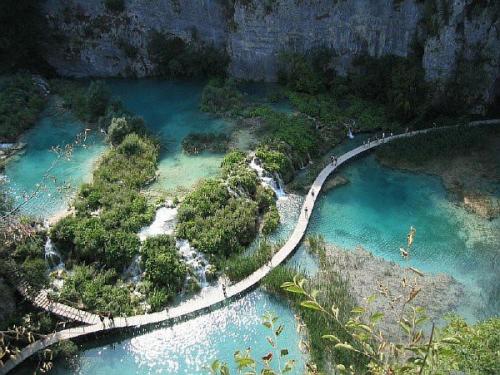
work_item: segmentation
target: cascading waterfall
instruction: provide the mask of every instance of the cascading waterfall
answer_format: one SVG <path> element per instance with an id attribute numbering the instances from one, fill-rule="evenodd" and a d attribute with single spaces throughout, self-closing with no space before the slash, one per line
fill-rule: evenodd
<path id="1" fill-rule="evenodd" d="M 262 184 L 267 186 L 271 188 L 275 193 L 278 199 L 282 197 L 286 196 L 283 186 L 282 182 L 278 175 L 272 175 L 261 166 L 261 162 L 257 157 L 253 157 L 249 165 L 250 168 L 256 171 Z"/>
<path id="2" fill-rule="evenodd" d="M 139 237 L 141 241 L 144 241 L 146 238 L 157 235 L 166 234 L 170 235 L 172 234 L 176 224 L 177 208 L 168 206 L 163 206 L 157 210 L 153 223 L 150 225 L 141 229 L 139 233 Z"/>
<path id="3" fill-rule="evenodd" d="M 65 265 L 63 261 L 62 262 L 62 257 L 61 255 L 54 246 L 49 236 L 47 239 L 44 248 L 44 253 L 45 259 L 47 263 L 49 266 L 49 270 L 52 271 L 62 269 L 64 269 Z"/>
<path id="4" fill-rule="evenodd" d="M 207 272 L 211 267 L 204 254 L 198 251 L 190 245 L 189 240 L 176 240 L 176 246 L 182 256 L 188 265 L 193 269 L 195 273 L 201 288 L 204 288 L 208 286 L 207 277 Z"/>
<path id="5" fill-rule="evenodd" d="M 141 278 L 143 272 L 141 268 L 141 256 L 139 255 L 135 255 L 131 263 L 125 271 L 123 275 L 125 279 L 135 283 L 139 282 Z"/>
<path id="6" fill-rule="evenodd" d="M 350 139 L 353 139 L 354 137 L 354 136 L 352 132 L 351 128 L 348 129 L 348 134 L 347 134 Z"/>
<path id="7" fill-rule="evenodd" d="M 138 235 L 141 241 L 143 241 L 150 237 L 163 234 L 172 235 L 177 221 L 177 210 L 170 201 L 164 206 L 160 207 L 157 211 L 153 223 L 146 227 L 142 228 Z M 208 286 L 207 273 L 212 267 L 206 258 L 204 254 L 198 251 L 190 245 L 188 240 L 176 239 L 176 246 L 179 252 L 187 264 L 194 272 L 199 283 L 202 288 Z M 125 272 L 129 279 L 136 282 L 139 281 L 142 273 L 140 266 L 140 256 L 136 256 Z"/>

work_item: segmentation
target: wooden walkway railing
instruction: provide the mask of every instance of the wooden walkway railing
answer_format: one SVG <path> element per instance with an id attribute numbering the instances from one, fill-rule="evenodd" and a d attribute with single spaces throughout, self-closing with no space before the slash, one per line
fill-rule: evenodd
<path id="1" fill-rule="evenodd" d="M 451 128 L 457 126 L 448 126 L 449 127 L 432 128 L 386 137 L 358 147 L 340 156 L 335 164 L 330 163 L 318 175 L 312 185 L 304 201 L 295 229 L 287 241 L 273 257 L 270 263 L 263 266 L 241 281 L 227 288 L 227 298 L 223 295 L 222 291 L 214 291 L 203 298 L 197 298 L 186 301 L 178 306 L 156 313 L 116 318 L 112 321 L 105 319 L 104 323 L 96 323 L 96 316 L 90 313 L 88 319 L 91 325 L 63 330 L 47 336 L 44 340 L 39 340 L 23 348 L 17 356 L 8 360 L 0 370 L 0 375 L 5 374 L 29 357 L 35 353 L 63 340 L 71 339 L 95 333 L 127 328 L 133 328 L 193 317 L 201 313 L 215 309 L 223 305 L 229 300 L 237 298 L 257 286 L 261 280 L 290 256 L 300 243 L 305 233 L 314 205 L 324 183 L 331 173 L 347 161 L 373 148 L 396 139 L 408 137 L 429 132 Z M 500 124 L 500 120 L 470 123 L 469 126 Z"/>

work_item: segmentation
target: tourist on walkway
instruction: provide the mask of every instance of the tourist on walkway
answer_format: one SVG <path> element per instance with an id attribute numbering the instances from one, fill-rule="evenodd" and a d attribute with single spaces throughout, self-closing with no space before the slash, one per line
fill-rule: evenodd
<path id="1" fill-rule="evenodd" d="M 223 282 L 222 287 L 222 289 L 224 297 L 225 298 L 227 298 L 227 295 L 226 286 Z"/>
<path id="2" fill-rule="evenodd" d="M 112 312 L 108 312 L 108 318 L 113 325 L 114 325 L 114 318 Z"/>
<path id="3" fill-rule="evenodd" d="M 104 317 L 100 312 L 98 315 L 101 322 L 103 326 L 103 328 L 105 328 Z"/>
<path id="4" fill-rule="evenodd" d="M 309 208 L 305 207 L 305 217 L 309 216 L 308 215 L 308 209 Z"/>
<path id="5" fill-rule="evenodd" d="M 312 197 L 314 197 L 314 191 L 312 188 L 311 193 Z"/>

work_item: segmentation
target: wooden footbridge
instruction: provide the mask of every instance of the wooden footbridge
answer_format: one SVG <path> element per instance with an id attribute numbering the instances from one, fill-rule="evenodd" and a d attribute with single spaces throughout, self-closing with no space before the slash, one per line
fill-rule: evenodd
<path id="1" fill-rule="evenodd" d="M 293 232 L 285 244 L 274 255 L 269 263 L 263 266 L 241 281 L 227 288 L 227 297 L 220 291 L 216 290 L 201 298 L 195 298 L 188 300 L 177 306 L 160 312 L 128 317 L 116 317 L 113 322 L 106 318 L 102 324 L 96 315 L 61 304 L 51 303 L 43 292 L 33 299 L 35 305 L 57 315 L 87 324 L 80 327 L 67 329 L 54 333 L 25 347 L 14 357 L 8 360 L 0 370 L 0 375 L 5 374 L 29 357 L 35 353 L 61 341 L 119 329 L 144 327 L 150 325 L 173 322 L 194 317 L 202 313 L 216 309 L 222 306 L 230 300 L 238 298 L 259 285 L 260 281 L 274 269 L 291 256 L 303 238 L 309 222 L 310 215 L 324 183 L 334 170 L 349 160 L 363 153 L 380 145 L 397 139 L 415 136 L 415 135 L 455 127 L 454 125 L 449 127 L 432 128 L 380 138 L 360 146 L 338 157 L 335 163 L 331 163 L 324 168 L 315 179 L 304 201 L 298 221 Z M 500 120 L 471 122 L 468 126 L 500 124 Z"/>

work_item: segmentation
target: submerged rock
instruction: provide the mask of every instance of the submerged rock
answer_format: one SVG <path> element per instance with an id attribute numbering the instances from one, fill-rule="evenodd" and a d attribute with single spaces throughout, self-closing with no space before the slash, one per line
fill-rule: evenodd
<path id="1" fill-rule="evenodd" d="M 350 292 L 360 306 L 366 307 L 371 312 L 381 312 L 385 314 L 379 326 L 386 336 L 394 340 L 402 337 L 403 333 L 398 323 L 403 307 L 416 306 L 424 307 L 431 321 L 439 322 L 446 314 L 455 311 L 464 297 L 464 286 L 450 276 L 444 274 L 430 275 L 410 268 L 406 268 L 399 265 L 374 256 L 368 251 L 360 247 L 353 251 L 346 251 L 332 245 L 327 245 L 324 263 L 320 271 L 320 278 L 322 272 L 337 272 L 348 282 Z M 411 301 L 407 302 L 409 294 L 412 289 L 419 291 Z M 367 307 L 367 298 L 375 294 L 378 298 Z"/>

